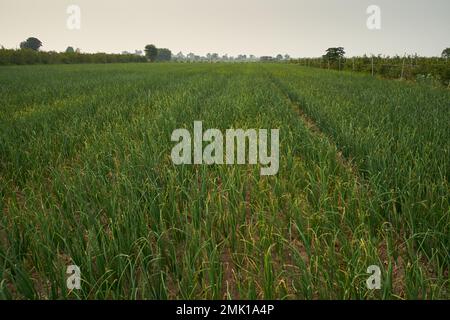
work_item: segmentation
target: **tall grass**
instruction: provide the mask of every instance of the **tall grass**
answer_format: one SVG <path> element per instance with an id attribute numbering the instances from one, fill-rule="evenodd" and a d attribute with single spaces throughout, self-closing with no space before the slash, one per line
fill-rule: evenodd
<path id="1" fill-rule="evenodd" d="M 449 142 L 445 140 L 446 124 L 438 112 L 445 112 L 446 92 L 394 84 L 378 80 L 366 80 L 371 89 L 362 95 L 376 100 L 365 101 L 355 88 L 362 89 L 361 77 L 343 76 L 337 84 L 332 74 L 277 65 L 170 65 L 117 64 L 99 65 L 3 67 L 0 72 L 0 297 L 6 299 L 26 298 L 87 299 L 230 299 L 308 299 L 443 298 L 448 297 L 448 261 L 443 251 L 448 245 L 448 205 L 447 172 L 444 156 Z M 257 166 L 174 166 L 170 158 L 172 130 L 183 127 L 192 130 L 194 120 L 203 120 L 203 128 L 280 128 L 280 170 L 277 176 L 261 177 Z M 441 147 L 443 154 L 432 155 L 412 146 L 412 137 L 402 138 L 402 128 L 410 128 L 413 115 L 398 117 L 401 111 L 407 115 L 410 106 L 424 116 L 433 117 L 414 130 L 428 138 L 423 148 Z M 367 266 L 377 264 L 383 270 L 383 288 L 379 291 L 367 290 L 365 283 Z M 65 268 L 71 264 L 79 265 L 82 277 L 81 290 L 67 290 Z M 297 96 L 302 107 L 332 139 L 313 131 L 296 112 L 294 100 L 285 98 Z M 386 92 L 396 93 L 397 111 L 390 110 L 388 99 L 379 111 L 372 110 Z M 357 173 L 339 159 L 340 151 L 359 160 Z M 397 141 L 395 162 L 384 149 L 390 140 Z M 391 121 L 386 130 L 377 121 L 384 113 Z M 415 103 L 425 102 L 429 112 L 419 112 Z M 352 125 L 353 130 L 338 126 L 339 122 Z"/>
<path id="2" fill-rule="evenodd" d="M 324 132 L 331 136 L 345 156 L 352 159 L 359 169 L 360 175 L 369 181 L 373 191 L 374 205 L 381 221 L 389 222 L 395 227 L 403 241 L 424 253 L 424 259 L 435 262 L 438 269 L 442 268 L 448 270 L 450 259 L 449 253 L 450 241 L 450 208 L 449 204 L 450 148 L 450 91 L 443 89 L 434 89 L 414 84 L 406 84 L 393 81 L 380 81 L 367 76 L 353 75 L 342 75 L 337 72 L 326 72 L 319 70 L 312 72 L 301 69 L 292 69 L 281 66 L 273 72 L 280 88 L 310 116 Z"/>

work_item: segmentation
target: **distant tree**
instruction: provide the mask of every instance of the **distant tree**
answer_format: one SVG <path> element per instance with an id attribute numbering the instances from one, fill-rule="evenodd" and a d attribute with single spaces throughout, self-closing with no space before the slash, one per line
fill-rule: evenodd
<path id="1" fill-rule="evenodd" d="M 260 59 L 260 61 L 264 62 L 273 61 L 274 59 L 273 57 L 269 56 L 261 56 Z"/>
<path id="2" fill-rule="evenodd" d="M 342 47 L 332 47 L 334 48 L 329 48 L 326 50 L 326 54 L 324 55 L 323 56 L 324 59 L 332 61 L 336 61 L 340 59 L 338 58 L 343 58 L 345 54 L 344 48 Z"/>
<path id="3" fill-rule="evenodd" d="M 445 58 L 450 58 L 450 48 L 447 48 L 443 50 L 442 53 L 442 57 Z"/>
<path id="4" fill-rule="evenodd" d="M 284 60 L 290 60 L 290 56 L 287 54 L 284 55 Z"/>
<path id="5" fill-rule="evenodd" d="M 276 56 L 276 60 L 280 61 L 283 60 L 283 55 L 279 54 Z"/>
<path id="6" fill-rule="evenodd" d="M 195 54 L 191 52 L 187 55 L 187 59 L 192 62 L 193 61 L 195 60 Z"/>
<path id="7" fill-rule="evenodd" d="M 75 49 L 71 46 L 67 47 L 67 48 L 65 52 L 68 53 L 74 53 L 75 51 Z"/>
<path id="8" fill-rule="evenodd" d="M 158 55 L 158 50 L 155 45 L 152 44 L 150 45 L 145 46 L 145 56 L 148 57 L 146 58 L 152 62 L 156 61 L 156 59 Z"/>
<path id="9" fill-rule="evenodd" d="M 29 37 L 28 39 L 20 43 L 20 48 L 23 49 L 30 49 L 36 51 L 38 51 L 41 46 L 42 46 L 42 42 L 38 39 L 34 37 Z"/>
<path id="10" fill-rule="evenodd" d="M 172 53 L 171 50 L 164 48 L 158 48 L 157 51 L 157 55 L 156 60 L 159 61 L 170 61 L 172 57 Z"/>
<path id="11" fill-rule="evenodd" d="M 185 60 L 186 57 L 184 56 L 183 51 L 182 53 L 181 51 L 177 53 L 175 57 L 177 61 L 181 61 Z"/>

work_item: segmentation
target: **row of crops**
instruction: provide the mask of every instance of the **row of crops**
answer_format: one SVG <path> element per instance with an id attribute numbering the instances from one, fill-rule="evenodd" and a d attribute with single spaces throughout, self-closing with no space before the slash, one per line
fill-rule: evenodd
<path id="1" fill-rule="evenodd" d="M 407 239 L 414 239 L 418 246 L 426 252 L 428 258 L 435 257 L 448 266 L 449 261 L 450 233 L 449 179 L 450 173 L 450 91 L 443 89 L 432 89 L 389 81 L 380 81 L 364 75 L 355 75 L 351 77 L 339 73 L 318 70 L 314 72 L 303 69 L 292 69 L 288 65 L 272 71 L 272 76 L 279 87 L 295 103 L 310 116 L 321 129 L 332 138 L 345 157 L 351 159 L 358 169 L 361 176 L 370 184 L 374 199 L 374 212 L 394 226 Z"/>
<path id="2" fill-rule="evenodd" d="M 390 79 L 411 80 L 429 86 L 442 86 L 446 87 L 450 86 L 450 63 L 447 58 L 430 57 L 408 56 L 400 57 L 364 56 L 362 57 L 354 57 L 338 59 L 332 61 L 321 58 L 310 58 L 292 59 L 290 63 L 298 64 L 302 66 L 342 71 L 360 72 Z"/>
<path id="3" fill-rule="evenodd" d="M 449 197 L 448 184 L 449 133 L 448 126 L 450 96 L 447 91 L 347 74 L 279 64 L 115 64 L 111 65 L 16 66 L 0 68 L 0 298 L 162 299 L 171 298 L 309 299 L 448 298 Z M 258 165 L 174 165 L 171 160 L 171 133 L 180 127 L 191 130 L 195 120 L 202 120 L 204 128 L 280 129 L 280 169 L 276 176 L 261 176 Z M 382 290 L 367 290 L 367 267 L 377 265 L 382 269 Z M 81 290 L 69 290 L 66 285 L 68 264 L 80 266 Z M 300 113 L 305 113 L 318 129 L 314 130 Z"/>

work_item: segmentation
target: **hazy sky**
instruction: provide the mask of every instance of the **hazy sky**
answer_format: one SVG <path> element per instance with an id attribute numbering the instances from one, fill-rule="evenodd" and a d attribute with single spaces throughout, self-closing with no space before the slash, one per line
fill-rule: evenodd
<path id="1" fill-rule="evenodd" d="M 166 47 L 175 52 L 182 51 L 186 54 L 190 52 L 203 55 L 209 52 L 233 55 L 242 54 L 271 55 L 288 53 L 292 56 L 319 56 L 330 46 L 344 46 L 348 55 L 375 54 L 391 54 L 416 53 L 429 56 L 439 55 L 445 47 L 450 47 L 450 0 L 220 0 L 70 0 L 0 0 L 0 45 L 9 48 L 18 47 L 20 42 L 30 36 L 35 36 L 44 43 L 43 50 L 64 51 L 68 45 L 81 48 L 85 52 L 115 52 L 141 50 L 146 44 L 153 43 L 160 47 Z M 369 5 L 378 5 L 381 10 L 381 30 L 369 30 L 365 24 L 369 15 L 365 12 Z M 79 6 L 81 10 L 81 30 L 68 30 L 66 22 L 70 15 L 65 12 L 70 4 Z"/>

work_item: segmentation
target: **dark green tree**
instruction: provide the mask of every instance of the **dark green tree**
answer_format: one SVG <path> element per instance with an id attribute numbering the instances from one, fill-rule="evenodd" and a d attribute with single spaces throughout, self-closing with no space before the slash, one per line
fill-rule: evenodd
<path id="1" fill-rule="evenodd" d="M 150 45 L 145 46 L 145 54 L 148 60 L 149 60 L 152 62 L 156 61 L 156 59 L 158 55 L 158 50 L 155 45 L 152 44 Z"/>
<path id="2" fill-rule="evenodd" d="M 157 56 L 156 60 L 159 61 L 170 61 L 172 57 L 172 53 L 171 50 L 164 48 L 158 48 L 157 51 Z"/>
<path id="3" fill-rule="evenodd" d="M 343 47 L 334 47 L 332 48 L 328 48 L 325 55 L 323 55 L 323 58 L 330 61 L 337 61 L 341 58 L 344 58 L 345 52 Z"/>
<path id="4" fill-rule="evenodd" d="M 34 37 L 29 37 L 28 39 L 20 43 L 20 48 L 23 49 L 31 49 L 37 52 L 42 45 L 42 42 L 38 39 Z"/>
<path id="5" fill-rule="evenodd" d="M 75 51 L 73 47 L 71 46 L 67 47 L 67 48 L 65 52 L 68 53 L 74 53 Z"/>
<path id="6" fill-rule="evenodd" d="M 450 48 L 447 48 L 443 50 L 442 53 L 442 57 L 445 58 L 450 58 Z"/>

